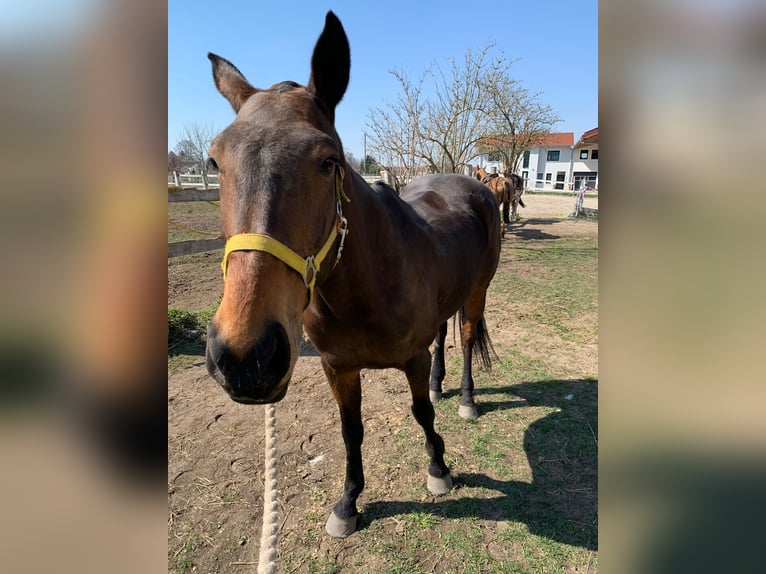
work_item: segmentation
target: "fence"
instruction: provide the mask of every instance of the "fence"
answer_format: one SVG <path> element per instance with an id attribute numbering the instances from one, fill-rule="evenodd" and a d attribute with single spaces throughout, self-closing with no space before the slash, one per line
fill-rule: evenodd
<path id="1" fill-rule="evenodd" d="M 194 254 L 223 248 L 225 244 L 224 238 L 220 236 L 215 238 L 209 239 L 188 240 L 170 243 L 168 245 L 168 258 Z M 215 201 L 219 200 L 219 189 L 203 189 L 191 188 L 168 191 L 168 203 L 176 202 Z M 172 220 L 168 219 L 169 223 L 173 224 Z"/>
<path id="2" fill-rule="evenodd" d="M 168 173 L 168 184 L 175 185 L 179 187 L 191 187 L 204 186 L 205 183 L 202 174 L 181 174 L 177 172 Z M 208 188 L 217 188 L 220 186 L 217 174 L 207 174 Z"/>

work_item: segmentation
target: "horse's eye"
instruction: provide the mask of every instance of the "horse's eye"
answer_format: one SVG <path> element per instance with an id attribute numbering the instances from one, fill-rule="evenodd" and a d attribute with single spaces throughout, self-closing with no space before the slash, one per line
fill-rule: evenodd
<path id="1" fill-rule="evenodd" d="M 214 159 L 209 157 L 206 161 L 206 167 L 208 171 L 209 172 L 218 172 L 219 170 L 218 166 Z"/>
<path id="2" fill-rule="evenodd" d="M 330 174 L 339 161 L 337 157 L 333 156 L 333 157 L 328 158 L 323 161 L 320 166 L 321 171 L 326 174 Z"/>

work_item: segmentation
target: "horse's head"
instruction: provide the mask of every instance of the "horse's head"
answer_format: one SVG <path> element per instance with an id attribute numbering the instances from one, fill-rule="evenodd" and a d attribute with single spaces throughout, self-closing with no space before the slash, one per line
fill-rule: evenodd
<path id="1" fill-rule="evenodd" d="M 235 401 L 247 403 L 271 403 L 284 398 L 302 340 L 302 313 L 310 302 L 314 284 L 332 269 L 339 242 L 344 159 L 342 145 L 334 127 L 334 109 L 345 93 L 349 78 L 350 58 L 347 38 L 337 17 L 330 11 L 311 58 L 311 74 L 307 88 L 291 82 L 279 83 L 266 90 L 254 88 L 233 64 L 210 53 L 216 87 L 238 113 L 236 119 L 214 141 L 208 154 L 219 170 L 222 228 L 228 243 L 224 260 L 224 291 L 222 301 L 208 328 L 206 362 L 208 370 Z"/>

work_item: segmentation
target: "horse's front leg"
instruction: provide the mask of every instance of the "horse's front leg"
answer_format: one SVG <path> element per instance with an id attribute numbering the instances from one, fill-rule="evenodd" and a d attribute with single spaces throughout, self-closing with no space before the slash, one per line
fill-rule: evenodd
<path id="1" fill-rule="evenodd" d="M 440 435 L 435 432 L 434 426 L 435 412 L 427 392 L 429 371 L 431 363 L 431 357 L 428 350 L 424 349 L 421 353 L 417 354 L 405 364 L 404 371 L 408 380 L 412 397 L 412 412 L 416 420 L 424 430 L 426 441 L 425 446 L 430 459 L 427 483 L 428 488 L 433 494 L 438 495 L 444 494 L 451 489 L 452 483 L 449 470 L 444 461 L 444 442 Z"/>
<path id="2" fill-rule="evenodd" d="M 442 397 L 442 383 L 446 374 L 445 363 L 444 348 L 448 326 L 446 321 L 440 327 L 434 342 L 433 365 L 431 369 L 429 384 L 429 397 L 432 403 L 438 402 Z"/>
<path id="3" fill-rule="evenodd" d="M 330 368 L 323 360 L 322 365 L 340 410 L 342 433 L 346 451 L 346 474 L 343 495 L 334 508 L 326 524 L 326 530 L 329 535 L 338 538 L 347 537 L 356 530 L 358 514 L 356 503 L 358 497 L 364 488 L 364 479 L 361 448 L 364 432 L 361 415 L 361 390 L 360 371 L 356 371 L 339 373 Z"/>

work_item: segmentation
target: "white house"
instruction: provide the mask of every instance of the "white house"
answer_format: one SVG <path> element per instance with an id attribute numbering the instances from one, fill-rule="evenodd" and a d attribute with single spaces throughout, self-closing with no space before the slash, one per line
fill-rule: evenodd
<path id="1" fill-rule="evenodd" d="M 551 133 L 537 145 L 523 153 L 519 170 L 526 190 L 560 190 L 565 191 L 578 190 L 585 184 L 594 189 L 598 189 L 598 126 L 584 133 L 575 145 L 573 132 Z M 502 165 L 497 161 L 490 161 L 489 156 L 480 156 L 479 165 L 488 171 L 502 173 Z"/>

